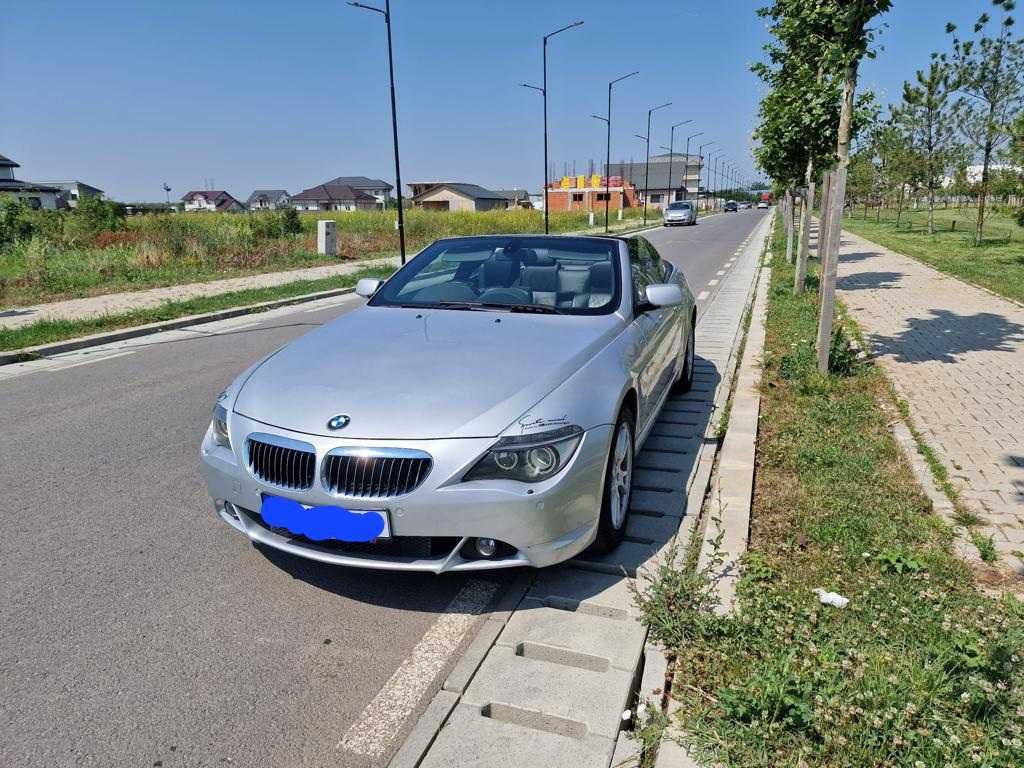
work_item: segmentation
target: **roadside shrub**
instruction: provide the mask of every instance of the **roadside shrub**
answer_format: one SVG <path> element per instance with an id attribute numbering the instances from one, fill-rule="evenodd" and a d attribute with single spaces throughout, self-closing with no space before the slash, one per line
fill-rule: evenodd
<path id="1" fill-rule="evenodd" d="M 299 218 L 298 212 L 295 208 L 289 207 L 282 211 L 280 224 L 282 233 L 286 235 L 295 235 L 302 233 L 302 224 Z"/>
<path id="2" fill-rule="evenodd" d="M 1024 206 L 1020 206 L 1022 207 L 1017 208 L 1014 214 L 1014 217 L 1018 225 L 1019 226 L 1024 227 Z"/>
<path id="3" fill-rule="evenodd" d="M 857 372 L 861 364 L 860 355 L 860 350 L 855 346 L 846 330 L 841 326 L 837 325 L 834 329 L 831 341 L 829 356 L 829 362 L 830 372 L 838 376 L 850 376 Z"/>
<path id="4" fill-rule="evenodd" d="M 66 241 L 70 244 L 83 244 L 94 241 L 99 234 L 106 231 L 116 231 L 124 228 L 124 213 L 120 206 L 96 197 L 86 197 L 80 199 L 75 209 L 66 217 L 63 234 Z"/>

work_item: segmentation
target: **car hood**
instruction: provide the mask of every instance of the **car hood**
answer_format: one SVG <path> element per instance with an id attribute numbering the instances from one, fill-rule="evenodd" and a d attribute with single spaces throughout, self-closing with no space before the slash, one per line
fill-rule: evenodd
<path id="1" fill-rule="evenodd" d="M 575 371 L 622 330 L 623 320 L 618 315 L 576 316 L 453 310 L 423 310 L 367 306 L 337 319 L 292 342 L 260 365 L 242 386 L 233 410 L 251 419 L 285 429 L 316 435 L 376 439 L 421 439 L 496 436 Z M 327 429 L 327 421 L 340 413 L 350 417 L 350 424 L 337 432 Z"/>

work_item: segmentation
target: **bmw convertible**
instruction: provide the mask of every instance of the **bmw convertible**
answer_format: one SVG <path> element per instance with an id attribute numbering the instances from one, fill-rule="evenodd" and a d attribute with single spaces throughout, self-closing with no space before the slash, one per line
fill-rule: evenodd
<path id="1" fill-rule="evenodd" d="M 615 548 L 626 532 L 635 455 L 672 390 L 688 390 L 693 378 L 696 305 L 683 275 L 644 238 L 503 235 L 442 239 L 426 247 L 386 281 L 363 279 L 355 290 L 367 303 L 282 347 L 245 370 L 219 396 L 200 449 L 202 471 L 219 518 L 256 543 L 326 563 L 382 569 L 442 572 L 556 564 L 592 547 L 604 553 Z"/>

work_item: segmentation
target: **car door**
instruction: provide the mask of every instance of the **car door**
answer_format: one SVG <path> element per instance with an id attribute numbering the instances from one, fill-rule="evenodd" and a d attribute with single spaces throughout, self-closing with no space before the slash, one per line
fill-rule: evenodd
<path id="1" fill-rule="evenodd" d="M 664 332 L 661 314 L 663 310 L 648 308 L 646 304 L 646 287 L 660 281 L 651 258 L 651 252 L 642 238 L 634 237 L 628 240 L 634 322 L 639 332 L 641 342 L 634 361 L 634 366 L 638 384 L 638 434 L 643 435 L 656 412 L 663 388 L 661 380 L 662 366 L 660 349 Z"/>
<path id="2" fill-rule="evenodd" d="M 683 339 L 682 331 L 683 325 L 679 321 L 679 307 L 665 307 L 646 312 L 655 320 L 652 341 L 656 346 L 654 354 L 654 363 L 657 369 L 656 388 L 656 405 L 665 396 L 675 380 L 681 355 Z M 639 237 L 641 252 L 646 252 L 652 282 L 659 283 L 666 282 L 667 264 L 660 256 L 656 248 L 645 238 Z"/>

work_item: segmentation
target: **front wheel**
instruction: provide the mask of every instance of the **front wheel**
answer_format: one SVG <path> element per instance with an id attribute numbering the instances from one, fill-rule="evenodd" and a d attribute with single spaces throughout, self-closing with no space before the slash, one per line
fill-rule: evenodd
<path id="1" fill-rule="evenodd" d="M 676 381 L 676 389 L 680 392 L 687 392 L 691 389 L 694 378 L 695 342 L 695 325 L 692 323 L 687 336 L 687 341 L 685 349 L 683 353 L 683 367 Z"/>
<path id="2" fill-rule="evenodd" d="M 592 548 L 595 552 L 606 553 L 615 549 L 625 536 L 631 494 L 634 457 L 634 438 L 633 415 L 628 408 L 623 408 L 617 420 L 614 431 L 606 469 L 602 504 L 597 535 Z"/>

